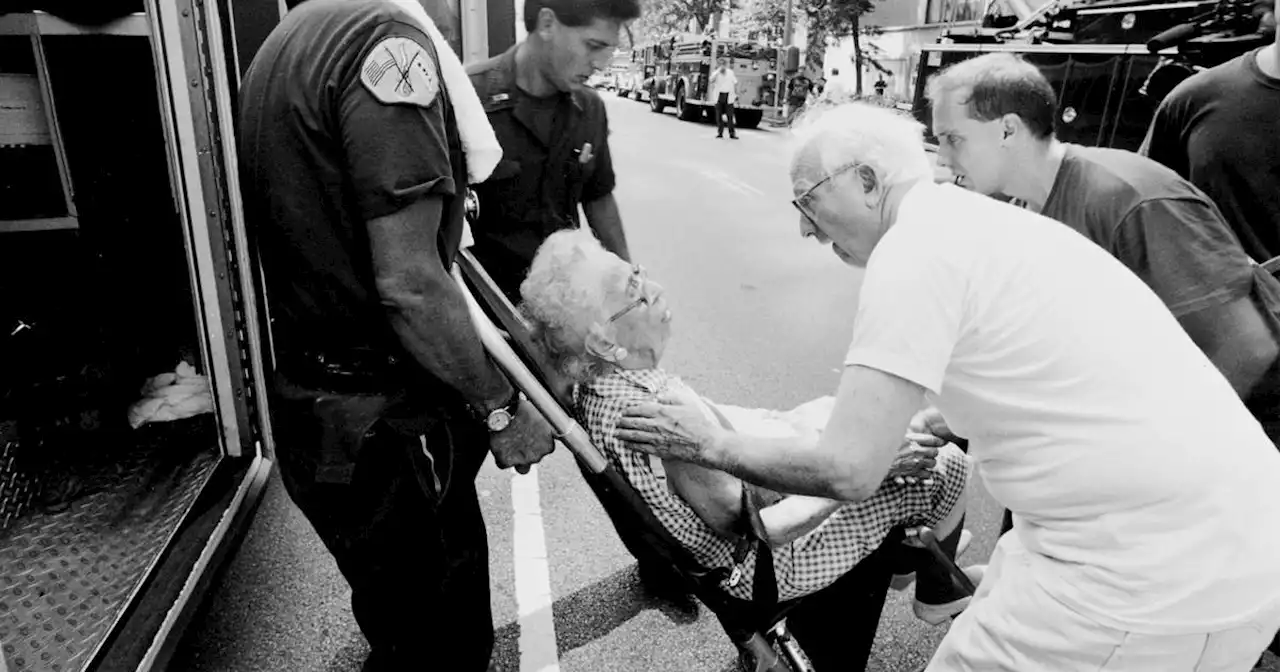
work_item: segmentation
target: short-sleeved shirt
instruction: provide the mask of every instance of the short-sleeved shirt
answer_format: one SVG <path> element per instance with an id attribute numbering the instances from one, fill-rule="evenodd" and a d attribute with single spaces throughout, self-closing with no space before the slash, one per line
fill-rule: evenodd
<path id="1" fill-rule="evenodd" d="M 1066 144 L 1066 154 L 1041 214 L 1069 225 L 1104 248 L 1133 271 L 1165 302 L 1175 316 L 1179 317 L 1247 297 L 1255 305 L 1274 334 L 1280 334 L 1280 282 L 1251 261 L 1216 205 L 1194 186 L 1167 167 L 1128 151 Z M 1272 370 L 1270 379 L 1260 381 L 1250 400 L 1260 418 L 1270 423 L 1276 419 L 1275 397 L 1280 391 L 1280 381 Z"/>
<path id="2" fill-rule="evenodd" d="M 1166 167 L 1131 152 L 1066 144 L 1064 158 L 1041 214 L 1066 224 L 1102 246 L 1145 281 L 1177 317 L 1249 295 L 1254 279 L 1253 264 L 1213 203 L 1199 190 Z"/>
<path id="3" fill-rule="evenodd" d="M 803 76 L 799 76 L 791 80 L 789 96 L 789 101 L 802 101 L 806 99 L 812 89 L 811 81 Z"/>
<path id="4" fill-rule="evenodd" d="M 473 251 L 497 283 L 510 295 L 515 295 L 540 245 L 552 232 L 580 225 L 579 206 L 610 195 L 616 184 L 608 141 L 608 118 L 603 102 L 595 91 L 582 87 L 543 98 L 528 95 L 516 85 L 515 46 L 500 56 L 468 67 L 468 72 L 503 150 L 503 157 L 488 180 L 473 187 L 480 201 L 479 217 L 472 228 L 476 242 Z"/>
<path id="5" fill-rule="evenodd" d="M 1280 455 L 1225 379 L 1191 341 L 1159 298 L 1132 272 L 1093 242 L 1047 217 L 947 184 L 922 183 L 911 188 L 902 200 L 896 220 L 869 257 L 846 363 L 880 370 L 921 385 L 957 434 L 970 438 L 969 453 L 991 495 L 1015 514 L 1015 532 L 1029 552 L 1038 583 L 1056 598 L 1107 627 L 1149 634 L 1203 633 L 1242 625 L 1280 601 L 1280 535 L 1257 533 L 1257 520 L 1280 510 Z"/>
<path id="6" fill-rule="evenodd" d="M 440 263 L 450 264 L 461 236 L 463 199 L 456 196 L 466 185 L 465 165 L 450 102 L 442 84 L 434 45 L 406 12 L 387 0 L 309 0 L 290 12 L 268 37 L 245 76 L 240 97 L 240 154 L 247 223 L 261 250 L 276 349 L 284 352 L 386 349 L 395 354 L 401 346 L 390 325 L 376 287 L 367 223 L 427 198 L 444 198 L 442 221 L 422 223 L 439 230 Z M 421 68 L 413 81 L 423 84 L 433 79 L 438 89 L 430 105 L 380 102 L 362 82 L 361 71 L 371 53 L 384 75 L 409 80 L 405 68 Z"/>
<path id="7" fill-rule="evenodd" d="M 1140 152 L 1176 171 L 1206 193 L 1220 209 L 1247 251 L 1259 264 L 1280 254 L 1280 157 L 1280 80 L 1267 76 L 1258 68 L 1256 50 L 1184 80 L 1160 103 Z"/>

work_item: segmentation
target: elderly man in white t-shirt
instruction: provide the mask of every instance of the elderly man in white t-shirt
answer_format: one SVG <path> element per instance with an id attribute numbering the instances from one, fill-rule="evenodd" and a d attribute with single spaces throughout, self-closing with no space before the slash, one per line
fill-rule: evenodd
<path id="1" fill-rule="evenodd" d="M 1159 298 L 1123 265 L 1081 235 L 1039 215 L 932 179 L 918 123 L 881 108 L 855 104 L 830 110 L 807 130 L 793 159 L 792 177 L 802 234 L 828 244 L 845 263 L 866 268 L 851 343 L 830 424 L 814 446 L 728 434 L 677 401 L 635 406 L 619 425 L 618 437 L 641 450 L 726 471 L 776 490 L 859 501 L 876 492 L 910 421 L 926 401 L 937 406 L 955 433 L 970 438 L 969 450 L 990 493 L 1015 514 L 1015 529 L 1001 539 L 972 604 L 954 623 L 927 670 L 1035 671 L 1230 672 L 1249 670 L 1280 626 L 1280 455 L 1222 376 L 1189 338 Z"/>

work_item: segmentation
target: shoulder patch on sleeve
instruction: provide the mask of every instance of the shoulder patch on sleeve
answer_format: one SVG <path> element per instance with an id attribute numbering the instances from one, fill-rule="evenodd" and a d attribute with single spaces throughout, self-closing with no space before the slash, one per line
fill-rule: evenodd
<path id="1" fill-rule="evenodd" d="M 412 39 L 404 37 L 388 37 L 383 39 L 371 50 L 361 66 L 361 83 L 383 104 L 410 104 L 428 108 L 437 98 L 440 86 L 435 63 L 428 49 Z"/>

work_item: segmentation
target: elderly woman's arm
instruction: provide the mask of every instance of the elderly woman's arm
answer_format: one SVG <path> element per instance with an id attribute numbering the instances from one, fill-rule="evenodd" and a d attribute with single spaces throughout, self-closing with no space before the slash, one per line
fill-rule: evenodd
<path id="1" fill-rule="evenodd" d="M 685 462 L 666 460 L 663 464 L 668 480 L 676 494 L 689 505 L 704 523 L 726 538 L 735 538 L 741 513 L 742 481 L 728 473 L 709 469 Z M 790 543 L 815 529 L 844 503 L 838 501 L 815 497 L 791 496 L 761 510 L 761 517 L 770 546 L 780 546 Z"/>

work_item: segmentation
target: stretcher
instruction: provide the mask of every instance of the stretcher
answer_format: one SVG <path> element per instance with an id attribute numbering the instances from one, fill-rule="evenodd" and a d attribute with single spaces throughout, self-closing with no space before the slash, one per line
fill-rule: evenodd
<path id="1" fill-rule="evenodd" d="M 558 378 L 532 338 L 530 325 L 500 290 L 470 252 L 462 248 L 457 256 L 453 275 L 469 305 L 471 315 L 486 350 L 553 427 L 560 442 L 573 453 L 587 481 L 633 556 L 640 552 L 672 569 L 687 589 L 716 615 L 739 654 L 739 669 L 745 672 L 814 672 L 832 670 L 862 670 L 866 667 L 892 573 L 894 552 L 904 541 L 925 548 L 945 562 L 961 585 L 972 593 L 973 587 L 966 575 L 945 555 L 931 529 L 896 530 L 883 545 L 833 585 L 801 599 L 778 602 L 759 598 L 751 603 L 728 595 L 718 587 L 729 570 L 704 568 L 663 526 L 632 486 L 595 445 L 574 416 L 571 387 Z M 772 577 L 772 572 L 762 567 L 771 554 L 758 552 L 756 574 Z M 747 527 L 743 537 L 767 550 L 767 544 Z"/>

